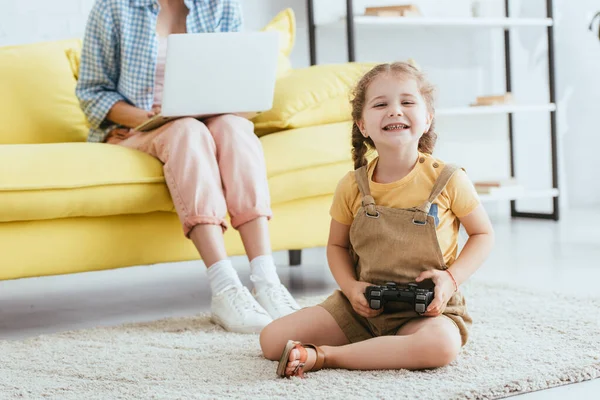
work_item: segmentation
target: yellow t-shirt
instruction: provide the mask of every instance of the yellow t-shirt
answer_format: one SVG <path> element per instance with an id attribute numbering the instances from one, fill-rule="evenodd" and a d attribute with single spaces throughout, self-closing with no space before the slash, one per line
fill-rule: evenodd
<path id="1" fill-rule="evenodd" d="M 458 237 L 460 225 L 459 219 L 471 213 L 480 203 L 479 197 L 472 183 L 463 169 L 458 169 L 454 174 L 442 192 L 433 202 L 429 214 L 433 216 L 436 223 L 437 237 L 446 265 L 450 266 L 456 258 L 458 247 Z M 444 163 L 427 154 L 420 153 L 418 162 L 411 172 L 401 180 L 385 184 L 374 182 L 372 176 L 378 159 L 376 158 L 369 163 L 368 168 L 369 185 L 371 193 L 377 205 L 394 208 L 410 208 L 422 205 L 428 198 L 435 182 L 444 167 Z M 344 176 L 338 184 L 330 211 L 331 217 L 338 222 L 350 226 L 361 205 L 362 196 L 357 186 L 354 170 Z"/>

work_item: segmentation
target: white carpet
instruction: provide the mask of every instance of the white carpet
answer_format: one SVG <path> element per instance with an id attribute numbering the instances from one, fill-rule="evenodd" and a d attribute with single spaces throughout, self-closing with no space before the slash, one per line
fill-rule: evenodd
<path id="1" fill-rule="evenodd" d="M 262 359 L 257 336 L 228 333 L 210 324 L 207 316 L 162 321 L 49 335 L 20 341 L 0 341 L 0 398 L 101 399 L 196 399 L 223 398 L 362 399 L 366 398 L 491 399 L 600 377 L 600 298 L 576 298 L 554 294 L 529 293 L 525 290 L 495 285 L 471 283 L 465 290 L 470 311 L 475 321 L 469 342 L 457 360 L 445 368 L 427 371 L 361 371 L 324 370 L 309 374 L 307 379 L 280 379 L 275 376 L 276 363 Z M 304 305 L 313 304 L 321 299 L 312 298 L 303 300 Z"/>

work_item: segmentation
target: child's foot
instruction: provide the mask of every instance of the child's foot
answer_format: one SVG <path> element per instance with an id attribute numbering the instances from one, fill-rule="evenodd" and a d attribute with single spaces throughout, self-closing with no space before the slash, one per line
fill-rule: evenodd
<path id="1" fill-rule="evenodd" d="M 278 365 L 277 372 L 278 376 L 286 377 L 297 376 L 304 379 L 304 372 L 313 371 L 317 371 L 323 367 L 325 359 L 325 355 L 319 347 L 311 344 L 303 344 L 299 342 L 290 340 L 286 345 L 283 352 Z"/>
<path id="2" fill-rule="evenodd" d="M 290 377 L 293 376 L 297 376 L 304 379 L 304 372 L 310 371 L 314 365 L 316 360 L 316 351 L 311 348 L 305 348 L 300 346 L 301 350 L 295 347 L 290 353 L 285 371 L 285 375 Z M 302 354 L 305 352 L 307 354 Z M 306 360 L 303 362 L 302 360 Z"/>

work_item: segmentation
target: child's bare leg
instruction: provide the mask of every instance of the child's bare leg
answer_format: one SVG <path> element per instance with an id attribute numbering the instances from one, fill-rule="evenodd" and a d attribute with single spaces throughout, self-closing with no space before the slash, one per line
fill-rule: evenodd
<path id="1" fill-rule="evenodd" d="M 323 308 L 319 306 L 310 307 L 302 309 L 294 313 L 278 319 L 274 321 L 264 328 L 260 335 L 260 343 L 264 356 L 270 360 L 279 360 L 286 344 L 288 340 L 295 340 L 304 343 L 311 343 L 319 346 L 323 345 L 338 346 L 344 345 L 349 343 L 345 335 L 331 314 Z M 306 365 L 308 367 L 313 366 L 315 359 L 315 352 L 309 353 L 309 355 Z M 293 361 L 298 359 L 299 355 L 297 351 L 292 351 L 291 358 L 294 356 Z"/>
<path id="2" fill-rule="evenodd" d="M 330 346 L 322 346 L 321 350 L 325 353 L 325 362 L 324 367 L 362 370 L 407 369 L 415 370 L 420 369 L 442 367 L 453 361 L 459 353 L 461 346 L 461 339 L 459 331 L 455 324 L 447 317 L 441 316 L 435 318 L 425 317 L 410 321 L 399 330 L 396 336 L 382 336 L 360 342 L 338 347 Z M 309 363 L 308 361 L 315 359 L 314 349 L 307 348 L 309 357 L 303 371 L 308 371 L 315 362 Z"/>

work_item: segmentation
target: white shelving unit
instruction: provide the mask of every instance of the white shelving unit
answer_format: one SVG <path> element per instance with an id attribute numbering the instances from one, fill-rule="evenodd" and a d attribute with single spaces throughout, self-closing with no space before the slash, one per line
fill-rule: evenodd
<path id="1" fill-rule="evenodd" d="M 552 103 L 551 104 L 529 105 L 519 105 L 517 104 L 485 106 L 470 106 L 462 107 L 442 108 L 436 109 L 436 116 L 448 116 L 471 115 L 502 114 L 525 112 L 550 112 L 556 110 L 556 105 Z"/>
<path id="2" fill-rule="evenodd" d="M 550 18 L 438 18 L 416 17 L 384 17 L 355 15 L 353 19 L 355 25 L 371 25 L 375 26 L 388 25 L 413 27 L 417 26 L 424 27 L 430 27 L 434 26 L 443 27 L 459 27 L 463 28 L 474 27 L 497 28 L 524 27 L 533 27 L 538 26 L 543 27 L 552 26 L 554 21 Z M 333 24 L 343 24 L 345 19 L 327 24 L 320 24 L 317 26 L 323 26 Z"/>
<path id="3" fill-rule="evenodd" d="M 504 194 L 500 191 L 498 193 L 490 194 L 480 194 L 479 197 L 482 202 L 491 202 L 513 200 L 522 199 L 543 198 L 556 197 L 560 195 L 558 189 L 546 189 L 544 190 L 526 190 L 521 193 L 517 194 L 512 193 Z"/>
<path id="4" fill-rule="evenodd" d="M 387 17 L 354 15 L 353 0 L 346 0 L 346 15 L 342 20 L 319 24 L 318 27 L 345 24 L 347 29 L 348 61 L 355 61 L 354 46 L 355 26 L 414 28 L 415 27 L 464 28 L 482 28 L 491 29 L 500 28 L 504 31 L 506 81 L 506 92 L 512 92 L 511 69 L 510 32 L 512 28 L 527 27 L 537 27 L 547 30 L 548 46 L 549 84 L 549 102 L 545 104 L 508 104 L 488 106 L 467 106 L 436 109 L 436 117 L 467 116 L 498 114 L 507 114 L 509 131 L 511 176 L 515 176 L 514 157 L 513 128 L 512 113 L 548 112 L 550 116 L 550 129 L 552 172 L 552 187 L 546 190 L 499 191 L 493 194 L 480 194 L 482 201 L 511 201 L 511 215 L 517 217 L 537 218 L 558 220 L 559 207 L 558 202 L 559 195 L 558 184 L 556 114 L 556 101 L 554 75 L 553 0 L 546 0 L 546 18 L 510 18 L 510 0 L 504 0 L 506 16 L 497 18 L 444 18 L 422 17 Z M 553 198 L 553 213 L 522 212 L 517 210 L 515 200 L 527 198 Z M 309 44 L 311 65 L 316 64 L 316 25 L 314 19 L 314 0 L 307 0 L 307 5 L 309 28 Z"/>

